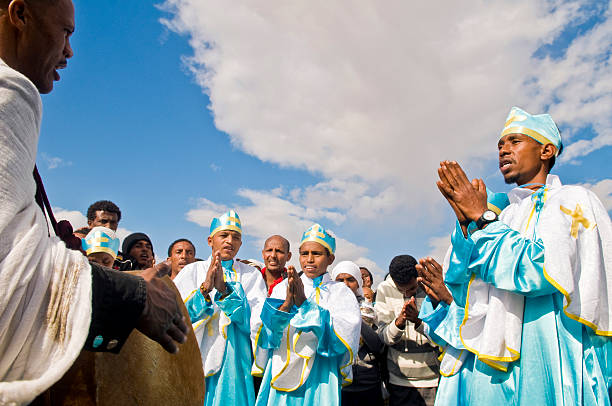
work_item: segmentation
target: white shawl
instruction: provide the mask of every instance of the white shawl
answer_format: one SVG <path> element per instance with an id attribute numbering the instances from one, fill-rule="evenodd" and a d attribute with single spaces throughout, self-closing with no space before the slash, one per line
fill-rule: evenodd
<path id="1" fill-rule="evenodd" d="M 539 216 L 529 190 L 517 188 L 508 194 L 511 204 L 501 213 L 500 220 L 527 238 L 541 238 L 545 247 L 544 262 L 544 276 L 564 297 L 564 312 L 568 317 L 589 327 L 598 335 L 612 336 L 612 224 L 605 209 L 599 200 L 591 191 L 579 186 L 563 186 L 556 175 L 548 175 L 543 207 Z M 479 359 L 497 369 L 506 370 L 507 362 L 517 360 L 520 356 L 524 301 L 523 295 L 495 288 L 473 275 L 468 288 L 468 296 L 464 321 L 460 329 L 461 339 L 466 348 L 478 355 Z"/>
<path id="2" fill-rule="evenodd" d="M 35 186 L 33 175 L 42 110 L 42 105 L 37 89 L 27 78 L 9 67 L 0 60 L 0 405 L 27 404 L 61 378 L 78 356 L 85 342 L 91 317 L 91 270 L 86 258 L 79 252 L 68 250 L 57 237 L 49 237 L 46 219 L 34 200 Z"/>

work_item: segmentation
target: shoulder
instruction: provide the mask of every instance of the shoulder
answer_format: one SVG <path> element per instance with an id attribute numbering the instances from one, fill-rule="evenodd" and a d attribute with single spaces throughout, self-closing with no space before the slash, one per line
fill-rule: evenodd
<path id="1" fill-rule="evenodd" d="M 34 84 L 25 76 L 19 72 L 13 69 L 0 60 L 0 104 L 5 104 L 13 102 L 25 101 L 29 105 L 40 115 L 42 111 L 42 104 L 40 96 Z"/>
<path id="2" fill-rule="evenodd" d="M 236 270 L 242 274 L 248 275 L 250 276 L 256 274 L 260 277 L 262 276 L 260 271 L 256 268 L 250 265 L 245 264 L 241 262 L 235 260 L 234 262 L 234 266 Z"/>
<path id="3" fill-rule="evenodd" d="M 599 198 L 592 190 L 580 185 L 564 185 L 552 191 L 546 203 L 551 206 L 561 205 L 572 206 L 567 208 L 574 209 L 578 204 L 584 210 L 594 206 L 603 206 Z"/>

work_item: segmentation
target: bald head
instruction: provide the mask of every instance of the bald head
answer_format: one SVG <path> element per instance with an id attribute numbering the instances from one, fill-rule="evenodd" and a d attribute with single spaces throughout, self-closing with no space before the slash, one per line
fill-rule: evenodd
<path id="1" fill-rule="evenodd" d="M 280 235 L 273 235 L 266 240 L 262 251 L 262 255 L 267 270 L 274 274 L 278 274 L 284 270 L 287 261 L 289 261 L 291 257 L 290 246 L 289 241 Z"/>
<path id="2" fill-rule="evenodd" d="M 53 88 L 54 81 L 58 81 L 60 77 L 58 70 L 65 68 L 68 60 L 73 54 L 70 44 L 70 37 L 75 28 L 74 15 L 74 7 L 71 0 L 0 0 L 0 57 L 7 65 L 23 74 L 34 83 L 40 93 L 49 93 Z"/>

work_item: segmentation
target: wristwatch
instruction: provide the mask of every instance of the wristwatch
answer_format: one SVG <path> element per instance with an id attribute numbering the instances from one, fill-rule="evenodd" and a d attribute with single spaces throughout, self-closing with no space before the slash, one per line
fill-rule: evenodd
<path id="1" fill-rule="evenodd" d="M 486 210 L 476 222 L 476 225 L 479 230 L 483 229 L 484 226 L 497 220 L 498 220 L 498 217 L 496 213 L 490 210 Z"/>

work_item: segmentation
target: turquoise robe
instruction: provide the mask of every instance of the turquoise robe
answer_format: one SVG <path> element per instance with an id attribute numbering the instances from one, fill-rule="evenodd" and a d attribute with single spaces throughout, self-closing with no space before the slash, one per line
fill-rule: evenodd
<path id="1" fill-rule="evenodd" d="M 452 345 L 459 350 L 463 348 L 459 338 L 459 326 L 462 320 L 468 282 L 472 274 L 499 288 L 525 295 L 521 351 L 520 359 L 509 364 L 507 372 L 495 369 L 478 360 L 474 354 L 469 352 L 458 373 L 441 379 L 436 398 L 436 406 L 460 405 L 610 405 L 610 389 L 612 385 L 612 340 L 608 337 L 596 335 L 592 329 L 567 317 L 563 311 L 563 295 L 544 277 L 543 268 L 544 246 L 540 239 L 532 240 L 525 238 L 505 224 L 498 221 L 465 239 L 458 225 L 452 237 L 453 249 L 445 280 L 455 299 L 457 309 L 439 303 L 436 309 L 425 307 L 421 314 L 429 329 L 432 339 L 442 345 Z"/>
<path id="2" fill-rule="evenodd" d="M 349 383 L 351 376 L 344 376 L 343 369 L 352 373 L 353 355 L 359 339 L 361 318 L 357 301 L 353 293 L 343 284 L 331 281 L 327 273 L 313 280 L 308 279 L 304 274 L 301 278 L 305 285 L 305 292 L 309 297 L 299 308 L 295 306 L 288 312 L 277 310 L 285 300 L 280 298 L 286 290 L 286 281 L 275 287 L 272 298 L 267 298 L 262 311 L 262 328 L 258 337 L 258 350 L 267 351 L 269 356 L 266 363 L 262 382 L 256 404 L 257 406 L 290 405 L 294 406 L 313 405 L 339 406 L 342 382 Z M 289 325 L 299 333 L 311 332 L 317 336 L 316 352 L 311 358 L 313 363 L 307 378 L 301 381 L 296 389 L 274 389 L 272 362 L 274 350 L 280 349 L 282 337 L 287 334 Z"/>

